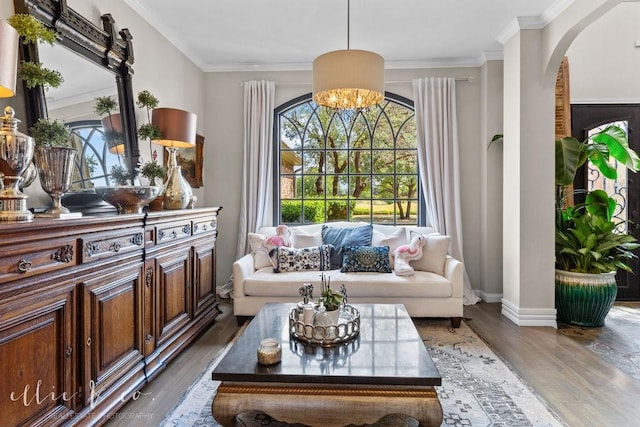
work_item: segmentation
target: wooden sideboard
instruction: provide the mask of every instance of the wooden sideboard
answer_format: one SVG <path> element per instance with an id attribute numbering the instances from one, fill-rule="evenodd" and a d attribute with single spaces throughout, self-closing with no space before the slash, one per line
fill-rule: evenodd
<path id="1" fill-rule="evenodd" d="M 130 399 L 140 396 L 138 391 L 220 314 L 215 294 L 217 217 L 221 207 L 186 210 L 151 212 L 142 214 L 91 216 L 67 220 L 37 219 L 32 222 L 0 223 L 0 399 L 0 417 L 3 425 L 100 425 Z"/>

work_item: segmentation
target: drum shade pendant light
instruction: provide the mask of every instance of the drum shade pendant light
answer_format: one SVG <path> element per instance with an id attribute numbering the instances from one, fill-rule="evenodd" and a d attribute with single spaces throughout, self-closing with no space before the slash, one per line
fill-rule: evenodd
<path id="1" fill-rule="evenodd" d="M 384 98 L 384 59 L 374 52 L 350 49 L 350 0 L 348 0 L 347 17 L 347 49 L 329 52 L 318 56 L 313 63 L 313 100 L 319 105 L 337 109 L 360 109 L 367 108 L 381 102 Z"/>

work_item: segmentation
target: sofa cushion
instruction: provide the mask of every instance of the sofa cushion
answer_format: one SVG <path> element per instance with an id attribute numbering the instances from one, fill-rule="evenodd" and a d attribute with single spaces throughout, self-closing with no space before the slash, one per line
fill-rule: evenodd
<path id="1" fill-rule="evenodd" d="M 291 239 L 292 243 L 292 247 L 296 248 L 315 247 L 319 246 L 323 244 L 321 230 L 311 233 L 307 232 L 296 227 L 292 228 L 292 234 Z"/>
<path id="2" fill-rule="evenodd" d="M 453 294 L 452 283 L 445 278 L 434 273 L 417 270 L 413 276 L 398 276 L 394 274 L 372 273 L 343 273 L 338 270 L 324 271 L 325 278 L 331 277 L 331 285 L 337 288 L 342 284 L 346 286 L 348 297 L 405 298 L 450 298 Z M 321 289 L 321 273 L 316 271 L 296 271 L 274 274 L 272 268 L 265 268 L 255 272 L 244 280 L 244 292 L 245 296 L 280 297 L 297 297 L 302 283 L 311 283 L 314 287 L 314 298 L 317 298 Z"/>
<path id="3" fill-rule="evenodd" d="M 342 266 L 340 272 L 368 272 L 391 273 L 391 268 L 389 262 L 389 246 L 345 246 L 344 249 Z"/>
<path id="4" fill-rule="evenodd" d="M 408 243 L 406 230 L 403 226 L 394 227 L 397 228 L 390 233 L 392 234 L 384 234 L 379 228 L 380 226 L 374 226 L 372 236 L 372 246 L 388 246 L 389 248 L 390 267 L 393 268 L 394 262 L 393 251 L 398 247 Z"/>
<path id="5" fill-rule="evenodd" d="M 371 224 L 361 226 L 352 228 L 340 228 L 324 225 L 322 227 L 322 238 L 323 244 L 328 244 L 333 245 L 334 249 L 331 256 L 331 265 L 333 269 L 341 268 L 344 249 L 345 246 L 371 246 L 373 228 Z"/>
<path id="6" fill-rule="evenodd" d="M 416 270 L 432 272 L 442 276 L 444 276 L 444 268 L 451 239 L 450 236 L 435 234 L 430 234 L 424 237 L 426 241 L 422 249 L 422 257 L 416 260 L 410 261 L 410 265 Z"/>
<path id="7" fill-rule="evenodd" d="M 321 246 L 305 248 L 290 248 L 282 246 L 278 247 L 275 257 L 274 273 L 279 273 L 288 271 L 311 270 L 322 271 L 330 269 L 330 263 L 331 245 L 321 245 Z"/>
<path id="8" fill-rule="evenodd" d="M 254 260 L 254 268 L 257 270 L 265 267 L 272 266 L 267 249 L 262 245 L 266 237 L 265 235 L 254 233 L 248 233 L 248 238 L 251 250 L 253 254 Z"/>

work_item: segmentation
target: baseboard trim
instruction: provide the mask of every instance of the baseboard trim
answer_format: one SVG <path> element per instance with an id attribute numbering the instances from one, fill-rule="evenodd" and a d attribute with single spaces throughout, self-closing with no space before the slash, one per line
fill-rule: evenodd
<path id="1" fill-rule="evenodd" d="M 500 303 L 502 300 L 503 294 L 501 293 L 490 293 L 479 290 L 474 290 L 474 291 L 484 302 L 491 303 Z"/>
<path id="2" fill-rule="evenodd" d="M 503 298 L 501 299 L 502 309 L 501 313 L 510 320 L 519 326 L 543 326 L 557 328 L 556 313 L 556 309 L 538 308 L 522 308 Z"/>

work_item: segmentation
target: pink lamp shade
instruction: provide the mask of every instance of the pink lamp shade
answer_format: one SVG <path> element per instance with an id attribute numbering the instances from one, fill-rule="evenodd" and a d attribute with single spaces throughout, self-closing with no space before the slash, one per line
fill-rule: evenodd
<path id="1" fill-rule="evenodd" d="M 16 88 L 18 57 L 19 36 L 17 32 L 11 25 L 4 21 L 0 21 L 0 98 L 14 97 Z"/>
<path id="2" fill-rule="evenodd" d="M 183 148 L 187 148 L 195 146 L 196 136 L 196 128 L 197 118 L 196 114 L 182 110 L 170 108 L 157 108 L 152 111 L 152 117 L 151 122 L 161 131 L 162 139 L 153 140 L 152 142 L 166 147 Z"/>

